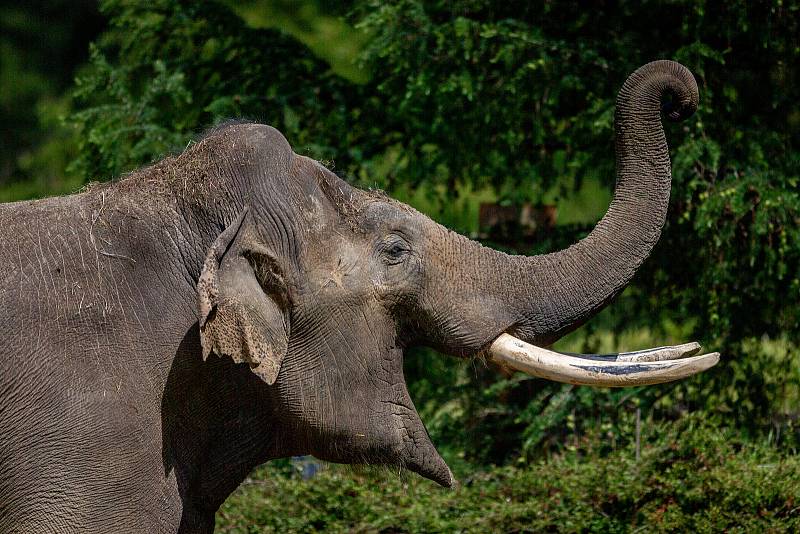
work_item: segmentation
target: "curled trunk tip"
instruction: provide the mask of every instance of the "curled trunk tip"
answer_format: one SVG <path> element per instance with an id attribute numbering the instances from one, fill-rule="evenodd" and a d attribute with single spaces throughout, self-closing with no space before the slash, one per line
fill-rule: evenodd
<path id="1" fill-rule="evenodd" d="M 699 93 L 696 81 L 691 72 L 681 64 L 670 60 L 657 60 L 644 65 L 638 69 L 627 79 L 620 92 L 617 99 L 617 109 L 624 109 L 634 95 L 646 88 L 645 92 L 659 99 L 659 108 L 670 121 L 682 121 L 694 114 L 697 109 L 699 101 Z"/>

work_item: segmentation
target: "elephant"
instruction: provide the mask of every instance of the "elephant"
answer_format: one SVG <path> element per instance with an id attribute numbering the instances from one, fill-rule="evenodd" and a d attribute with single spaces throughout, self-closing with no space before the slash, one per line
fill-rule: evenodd
<path id="1" fill-rule="evenodd" d="M 713 364 L 693 344 L 614 356 L 559 355 L 545 348 L 592 317 L 626 286 L 659 238 L 669 201 L 672 172 L 660 113 L 675 121 L 693 114 L 699 99 L 694 76 L 679 63 L 663 60 L 646 64 L 629 77 L 618 95 L 615 119 L 617 186 L 608 212 L 588 236 L 565 250 L 533 257 L 508 255 L 467 239 L 381 192 L 356 189 L 314 159 L 296 154 L 282 134 L 272 127 L 246 121 L 230 122 L 211 129 L 184 150 L 113 181 L 90 185 L 73 195 L 0 205 L 0 340 L 0 532 L 212 532 L 216 510 L 255 466 L 276 458 L 309 454 L 328 462 L 390 465 L 413 471 L 449 488 L 456 480 L 434 446 L 406 389 L 402 365 L 405 350 L 424 345 L 454 357 L 469 358 L 484 354 L 506 366 L 558 380 L 601 385 L 655 382 L 690 374 Z M 689 371 L 657 373 L 692 361 Z"/>

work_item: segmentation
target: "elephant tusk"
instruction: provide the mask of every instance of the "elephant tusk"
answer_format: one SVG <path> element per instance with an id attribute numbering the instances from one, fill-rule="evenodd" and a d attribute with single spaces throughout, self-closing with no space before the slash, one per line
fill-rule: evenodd
<path id="1" fill-rule="evenodd" d="M 641 362 L 652 362 L 681 359 L 696 355 L 700 351 L 701 347 L 699 343 L 694 342 L 673 346 L 668 346 L 629 352 L 616 353 L 610 354 L 585 354 L 563 353 L 567 355 L 579 358 L 600 361 Z"/>
<path id="2" fill-rule="evenodd" d="M 609 387 L 624 387 L 656 384 L 682 379 L 706 370 L 717 364 L 720 356 L 718 352 L 694 356 L 700 349 L 700 344 L 694 343 L 607 355 L 577 355 L 560 353 L 532 345 L 507 334 L 502 334 L 489 347 L 490 358 L 500 365 L 537 377 L 569 384 Z"/>

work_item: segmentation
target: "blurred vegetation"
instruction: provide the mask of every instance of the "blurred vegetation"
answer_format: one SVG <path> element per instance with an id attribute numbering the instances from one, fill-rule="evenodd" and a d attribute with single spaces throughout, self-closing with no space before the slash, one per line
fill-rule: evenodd
<path id="1" fill-rule="evenodd" d="M 226 0 L 224 3 L 240 16 L 252 28 L 274 28 L 292 36 L 308 47 L 314 55 L 329 64 L 333 72 L 355 83 L 365 83 L 369 78 L 369 74 L 362 65 L 353 61 L 366 43 L 367 35 L 356 31 L 334 12 L 335 3 L 327 3 L 323 8 L 316 2 L 300 0 Z"/>
<path id="2" fill-rule="evenodd" d="M 796 470 L 800 428 L 800 6 L 792 1 L 531 2 L 384 0 L 252 0 L 247 2 L 102 0 L 99 4 L 51 0 L 36 6 L 0 2 L 0 114 L 7 125 L 0 147 L 0 201 L 66 192 L 89 180 L 108 180 L 181 148 L 210 125 L 236 116 L 276 125 L 297 151 L 319 159 L 357 186 L 382 188 L 458 231 L 475 233 L 478 201 L 557 203 L 562 224 L 533 243 L 512 247 L 515 252 L 536 253 L 559 249 L 582 237 L 602 215 L 613 187 L 613 104 L 625 76 L 647 61 L 664 57 L 680 60 L 694 72 L 701 90 L 700 110 L 689 122 L 666 126 L 673 162 L 673 196 L 663 237 L 633 284 L 603 313 L 556 346 L 572 351 L 631 349 L 698 339 L 724 357 L 714 370 L 680 383 L 628 390 L 587 389 L 503 374 L 479 361 L 458 362 L 419 348 L 406 359 L 406 376 L 424 421 L 449 462 L 464 469 L 500 464 L 517 466 L 484 475 L 490 490 L 462 488 L 459 498 L 504 498 L 519 483 L 550 505 L 542 510 L 520 505 L 520 517 L 554 521 L 579 508 L 587 514 L 569 529 L 624 530 L 663 518 L 665 528 L 702 530 L 714 520 L 724 527 L 739 513 L 744 525 L 758 516 L 797 525 L 797 506 L 769 499 L 798 482 L 788 474 L 769 485 L 772 471 L 747 462 L 762 455 Z M 716 467 L 701 466 L 699 457 L 678 457 L 663 480 L 655 478 L 656 460 L 645 455 L 639 472 L 629 466 L 631 416 L 638 409 L 661 452 L 694 444 Z M 351 516 L 325 516 L 343 529 L 392 530 L 396 521 L 408 522 L 407 530 L 467 527 L 473 522 L 419 525 L 384 508 L 390 500 L 361 485 L 378 483 L 367 474 L 352 489 L 387 516 L 355 524 Z M 271 487 L 313 500 L 315 491 L 333 491 L 340 506 L 347 487 L 335 471 L 321 478 L 322 489 L 279 480 Z M 451 498 L 409 480 L 430 510 L 452 510 Z M 278 523 L 281 513 L 258 518 L 275 530 L 317 528 Z M 598 481 L 599 473 L 632 486 L 618 495 Z M 730 491 L 749 495 L 747 512 L 736 507 Z M 403 482 L 380 480 L 394 500 Z M 714 441 L 714 428 L 743 446 Z M 729 465 L 721 460 L 742 450 L 750 455 Z M 496 517 L 498 529 L 528 528 Z M 697 501 L 703 492 L 715 492 L 713 507 Z M 240 498 L 265 498 L 253 486 Z M 681 476 L 691 479 L 685 490 L 674 487 Z M 575 487 L 547 490 L 563 481 Z M 231 514 L 261 513 L 225 508 Z M 704 426 L 695 436 L 692 420 Z"/>
<path id="3" fill-rule="evenodd" d="M 4 126 L 0 134 L 0 202 L 68 192 L 78 187 L 82 180 L 80 176 L 65 177 L 65 166 L 77 156 L 75 139 L 61 122 L 71 108 L 70 87 L 77 67 L 88 60 L 88 43 L 98 35 L 104 24 L 95 2 L 88 0 L 52 0 L 34 3 L 0 0 L 0 119 Z"/>

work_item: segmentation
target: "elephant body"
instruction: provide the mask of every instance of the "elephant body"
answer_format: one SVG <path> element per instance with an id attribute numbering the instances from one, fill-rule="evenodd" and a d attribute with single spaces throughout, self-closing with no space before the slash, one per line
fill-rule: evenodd
<path id="1" fill-rule="evenodd" d="M 669 196 L 669 163 L 659 113 L 661 95 L 674 94 L 678 118 L 693 112 L 697 86 L 686 69 L 669 61 L 644 66 L 628 80 L 618 103 L 617 143 L 619 183 L 610 211 L 590 236 L 568 250 L 535 258 L 507 256 L 455 234 L 407 206 L 381 194 L 355 189 L 317 162 L 294 153 L 283 135 L 269 126 L 234 122 L 214 129 L 184 151 L 115 181 L 66 197 L 0 205 L 0 500 L 0 532 L 212 532 L 215 511 L 255 466 L 270 459 L 308 453 L 333 462 L 387 464 L 412 470 L 445 486 L 454 484 L 451 472 L 434 448 L 409 396 L 402 373 L 403 350 L 425 344 L 462 358 L 477 354 L 505 331 L 532 343 L 548 344 L 586 320 L 624 287 L 658 238 Z"/>
<path id="2" fill-rule="evenodd" d="M 172 366 L 190 365 L 192 350 L 199 342 L 187 335 L 196 321 L 196 306 L 179 250 L 188 251 L 186 236 L 162 208 L 99 189 L 73 196 L 0 206 L 0 256 L 7 260 L 3 263 L 0 335 L 5 344 L 0 363 L 0 389 L 3 393 L 0 430 L 0 531 L 114 532 L 123 524 L 142 532 L 175 531 L 181 519 L 180 485 L 190 480 L 179 481 L 169 447 L 163 451 L 162 442 L 177 414 L 162 413 L 162 402 Z"/>
<path id="3" fill-rule="evenodd" d="M 315 162 L 293 154 L 282 134 L 267 126 L 242 123 L 219 128 L 179 157 L 170 158 L 114 183 L 98 185 L 72 196 L 0 205 L 0 251 L 7 260 L 2 269 L 2 337 L 6 349 L 0 362 L 0 436 L 0 532 L 197 532 L 212 531 L 215 510 L 255 466 L 272 458 L 311 453 L 337 461 L 369 460 L 369 452 L 332 453 L 321 443 L 310 445 L 318 432 L 303 413 L 286 415 L 284 407 L 298 395 L 320 395 L 344 369 L 343 363 L 324 371 L 301 370 L 295 379 L 269 387 L 244 364 L 237 365 L 231 358 L 203 357 L 198 322 L 198 285 L 208 248 L 242 208 L 243 200 L 228 194 L 232 184 L 217 182 L 228 153 L 260 168 L 250 176 L 270 178 L 264 210 L 270 213 L 270 234 L 261 242 L 286 254 L 297 254 L 287 234 L 285 201 L 308 194 L 292 172 L 330 173 Z M 401 359 L 393 360 L 389 369 L 374 370 L 368 380 L 383 380 L 389 404 L 400 419 L 412 417 L 405 439 L 425 433 L 401 380 Z M 310 199 L 293 218 L 304 223 L 306 233 L 325 228 L 325 197 L 315 181 Z M 294 299 L 310 298 L 318 308 L 320 293 L 344 289 L 321 257 L 312 259 L 320 275 L 314 288 L 292 294 Z M 191 185 L 169 181 L 174 170 L 188 167 L 206 165 Z M 329 398 L 316 409 L 301 401 L 303 407 L 334 412 L 339 399 Z M 288 354 L 283 368 L 308 367 Z M 331 318 L 343 318 L 342 310 L 330 309 Z M 327 346 L 349 343 L 344 340 L 324 340 Z M 302 317 L 295 317 L 295 331 L 301 333 Z M 335 417 L 326 434 L 338 433 Z M 230 146 L 246 147 L 236 154 Z M 307 234 L 305 247 L 315 241 Z M 362 309 L 355 320 L 365 321 Z"/>

